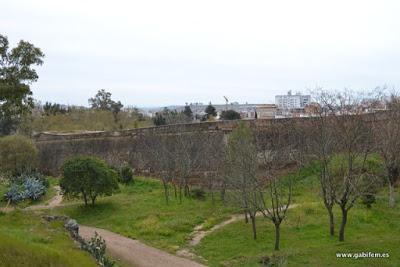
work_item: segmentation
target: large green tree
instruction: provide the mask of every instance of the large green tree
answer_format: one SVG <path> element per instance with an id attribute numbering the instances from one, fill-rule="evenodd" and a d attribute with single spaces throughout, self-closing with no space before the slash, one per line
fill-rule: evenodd
<path id="1" fill-rule="evenodd" d="M 110 168 L 103 160 L 91 157 L 83 156 L 77 156 L 65 162 L 62 169 L 63 177 L 60 182 L 61 188 L 66 196 L 75 197 L 82 196 L 86 206 L 90 198 L 92 205 L 94 205 L 97 196 L 113 194 L 118 188 L 117 177 L 117 172 Z"/>
<path id="2" fill-rule="evenodd" d="M 89 99 L 88 101 L 91 108 L 96 109 L 107 110 L 111 110 L 111 107 L 114 102 L 111 98 L 111 93 L 106 91 L 105 89 L 100 89 L 94 97 Z"/>
<path id="3" fill-rule="evenodd" d="M 18 122 L 22 116 L 30 112 L 33 107 L 33 102 L 32 93 L 30 89 L 30 84 L 37 81 L 38 75 L 33 66 L 42 65 L 44 55 L 42 51 L 31 43 L 21 40 L 16 47 L 9 49 L 9 42 L 7 37 L 0 34 L 0 135 L 10 134 L 15 129 Z"/>
<path id="4" fill-rule="evenodd" d="M 123 105 L 120 101 L 116 101 L 112 100 L 111 96 L 112 94 L 104 89 L 100 89 L 94 97 L 89 99 L 88 102 L 92 109 L 97 109 L 111 111 L 113 115 L 115 123 L 118 123 L 119 120 L 118 115 L 121 111 L 123 107 Z"/>

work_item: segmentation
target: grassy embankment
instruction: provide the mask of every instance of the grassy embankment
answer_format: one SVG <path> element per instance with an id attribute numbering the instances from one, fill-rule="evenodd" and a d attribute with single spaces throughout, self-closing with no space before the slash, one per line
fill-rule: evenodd
<path id="1" fill-rule="evenodd" d="M 47 222 L 38 216 L 31 212 L 14 211 L 6 214 L 0 212 L 0 265 L 7 267 L 22 266 L 26 267 L 49 266 L 93 266 L 97 266 L 93 258 L 87 253 L 80 250 L 74 243 L 64 228 L 61 222 Z"/>
<path id="2" fill-rule="evenodd" d="M 93 131 L 107 131 L 123 129 L 131 129 L 152 126 L 153 124 L 151 120 L 147 118 L 146 120 L 141 120 L 134 114 L 126 112 L 121 112 L 118 116 L 120 120 L 116 123 L 111 111 L 103 111 L 87 109 L 83 110 L 75 109 L 66 114 L 60 114 L 45 116 L 47 115 L 32 115 L 24 120 L 21 126 L 21 132 L 26 133 L 50 131 L 51 132 L 70 132 Z"/>
<path id="3" fill-rule="evenodd" d="M 230 209 L 224 207 L 217 201 L 214 205 L 210 199 L 204 200 L 188 199 L 184 198 L 182 204 L 172 196 L 169 205 L 166 205 L 164 197 L 161 183 L 156 180 L 148 178 L 137 178 L 134 184 L 126 186 L 120 185 L 121 192 L 112 196 L 99 198 L 95 207 L 84 207 L 81 200 L 75 205 L 61 207 L 52 212 L 60 214 L 66 214 L 75 219 L 81 224 L 107 229 L 131 238 L 138 239 L 152 246 L 173 252 L 186 245 L 190 234 L 193 230 L 195 226 L 205 222 L 206 228 L 210 228 L 215 224 L 227 218 L 230 213 Z"/>
<path id="4" fill-rule="evenodd" d="M 371 209 L 367 209 L 363 204 L 359 203 L 349 212 L 349 218 L 346 230 L 346 242 L 339 242 L 337 236 L 332 239 L 329 235 L 327 214 L 319 195 L 319 183 L 317 178 L 310 169 L 304 168 L 296 178 L 296 185 L 294 193 L 294 202 L 301 206 L 288 211 L 288 216 L 281 225 L 281 249 L 279 253 L 274 253 L 274 228 L 272 223 L 261 217 L 257 218 L 257 229 L 259 234 L 257 240 L 252 240 L 251 226 L 246 224 L 242 221 L 235 222 L 205 237 L 196 249 L 196 253 L 207 259 L 210 266 L 260 266 L 260 257 L 276 255 L 283 266 L 380 266 L 400 266 L 400 255 L 399 251 L 400 241 L 400 212 L 399 207 L 389 210 L 387 202 L 387 193 L 385 189 L 381 191 Z M 369 258 L 345 259 L 335 257 L 338 252 L 348 253 L 371 252 L 391 254 L 388 259 Z M 337 207 L 335 211 L 337 230 L 340 222 L 340 211 Z"/>
<path id="5" fill-rule="evenodd" d="M 329 238 L 327 216 L 319 195 L 319 182 L 311 168 L 305 168 L 295 175 L 294 203 L 301 205 L 289 211 L 281 229 L 281 251 L 277 253 L 273 252 L 274 234 L 273 224 L 261 217 L 257 218 L 258 232 L 258 240 L 252 240 L 251 227 L 242 221 L 235 222 L 209 235 L 195 248 L 196 253 L 208 260 L 210 266 L 258 266 L 262 256 L 276 255 L 289 266 L 400 266 L 399 244 L 400 238 L 397 234 L 400 229 L 400 209 L 388 209 L 385 188 L 380 192 L 376 202 L 370 210 L 360 203 L 350 210 L 345 242 L 339 242 L 337 237 Z M 174 199 L 169 205 L 165 205 L 161 183 L 151 179 L 138 179 L 134 185 L 121 186 L 121 192 L 113 196 L 100 198 L 95 207 L 84 207 L 81 203 L 59 208 L 54 212 L 68 215 L 77 219 L 79 223 L 107 229 L 129 237 L 138 239 L 153 246 L 173 252 L 187 244 L 187 239 L 195 226 L 205 222 L 208 228 L 229 217 L 232 211 L 218 203 L 214 206 L 209 199 L 205 201 L 185 199 L 181 205 Z M 390 259 L 336 259 L 336 252 L 353 253 L 365 252 L 390 253 Z M 340 211 L 336 208 L 337 231 L 340 220 Z"/>

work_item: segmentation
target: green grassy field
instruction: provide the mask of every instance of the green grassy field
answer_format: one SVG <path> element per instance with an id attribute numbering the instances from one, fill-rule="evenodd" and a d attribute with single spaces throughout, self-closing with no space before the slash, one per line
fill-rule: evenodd
<path id="1" fill-rule="evenodd" d="M 122 129 L 131 129 L 135 128 L 148 127 L 153 125 L 153 122 L 149 119 L 143 120 L 139 120 L 135 114 L 130 114 L 127 112 L 121 112 L 119 115 L 119 119 L 118 123 L 115 123 L 113 115 L 111 111 L 93 110 L 88 109 L 86 110 L 72 110 L 66 114 L 59 114 L 46 116 L 44 115 L 32 115 L 25 119 L 20 126 L 20 131 L 27 134 L 31 134 L 33 132 L 41 132 L 45 131 L 56 132 L 70 132 L 93 131 L 108 131 Z"/>
<path id="2" fill-rule="evenodd" d="M 10 267 L 19 266 L 29 267 L 46 266 L 83 266 L 97 266 L 94 260 L 88 253 L 82 251 L 76 246 L 63 227 L 61 222 L 47 222 L 37 215 L 27 212 L 16 211 L 6 214 L 0 212 L 0 266 Z"/>
<path id="3" fill-rule="evenodd" d="M 382 190 L 377 199 L 377 203 L 370 209 L 361 204 L 357 204 L 349 213 L 349 218 L 346 230 L 346 242 L 339 242 L 337 236 L 330 238 L 328 230 L 328 219 L 327 214 L 319 197 L 319 186 L 318 181 L 310 169 L 304 169 L 298 174 L 294 195 L 294 202 L 301 205 L 288 211 L 288 216 L 281 226 L 281 249 L 278 253 L 274 252 L 274 228 L 272 223 L 261 217 L 257 218 L 258 240 L 252 240 L 251 226 L 243 221 L 233 223 L 205 237 L 196 249 L 196 253 L 207 259 L 210 266 L 260 266 L 259 260 L 264 256 L 271 257 L 275 255 L 275 260 L 285 266 L 396 266 L 400 266 L 400 255 L 399 251 L 400 243 L 400 215 L 399 207 L 390 210 L 387 206 L 386 190 Z M 338 252 L 347 253 L 372 252 L 377 253 L 389 253 L 390 257 L 386 259 L 361 258 L 355 259 L 345 259 L 335 257 Z M 340 221 L 340 211 L 335 209 L 337 231 Z"/>
<path id="4" fill-rule="evenodd" d="M 166 205 L 161 184 L 159 181 L 148 178 L 137 178 L 134 185 L 124 186 L 121 185 L 121 192 L 112 196 L 99 198 L 95 206 L 84 207 L 81 201 L 75 205 L 57 208 L 53 213 L 66 214 L 71 217 L 76 219 L 80 224 L 104 228 L 131 238 L 138 239 L 150 245 L 172 252 L 186 245 L 188 237 L 193 230 L 195 226 L 205 222 L 205 227 L 210 228 L 215 224 L 227 218 L 231 211 L 231 209 L 224 207 L 217 201 L 214 205 L 210 199 L 204 201 L 184 198 L 182 205 L 172 197 L 170 204 Z"/>
<path id="5" fill-rule="evenodd" d="M 250 225 L 240 221 L 228 225 L 205 237 L 199 245 L 194 248 L 196 253 L 204 258 L 209 266 L 260 266 L 259 260 L 264 256 L 273 257 L 284 266 L 400 266 L 400 254 L 398 250 L 400 238 L 397 234 L 400 230 L 400 212 L 398 208 L 394 209 L 387 208 L 387 193 L 384 188 L 379 194 L 376 203 L 369 209 L 359 203 L 350 211 L 345 242 L 338 242 L 337 237 L 331 238 L 328 233 L 328 219 L 319 195 L 319 183 L 311 166 L 301 170 L 293 176 L 295 183 L 293 195 L 293 202 L 300 205 L 288 211 L 288 215 L 281 227 L 281 249 L 278 253 L 273 251 L 274 237 L 274 229 L 271 222 L 261 217 L 257 218 L 258 239 L 253 241 Z M 112 196 L 99 198 L 95 207 L 85 207 L 81 200 L 65 200 L 67 205 L 45 213 L 65 214 L 78 220 L 81 224 L 103 228 L 144 242 L 150 245 L 173 253 L 188 244 L 188 239 L 195 226 L 204 223 L 205 230 L 230 217 L 234 210 L 223 206 L 220 202 L 212 203 L 209 197 L 204 201 L 184 198 L 182 205 L 172 197 L 169 205 L 165 204 L 162 185 L 158 180 L 147 178 L 137 178 L 134 184 L 126 186 L 121 185 L 120 192 Z M 345 259 L 336 257 L 336 253 L 359 253 L 362 252 L 389 253 L 389 259 Z M 6 237 L 15 239 L 20 242 L 18 234 L 12 232 Z M 19 228 L 22 224 L 27 227 L 20 215 L 16 221 Z M 336 208 L 337 231 L 341 213 Z M 3 239 L 6 232 L 0 231 Z M 48 228 L 50 224 L 43 223 Z"/>

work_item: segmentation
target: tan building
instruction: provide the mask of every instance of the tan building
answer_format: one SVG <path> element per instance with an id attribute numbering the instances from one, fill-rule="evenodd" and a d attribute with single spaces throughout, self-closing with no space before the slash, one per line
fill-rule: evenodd
<path id="1" fill-rule="evenodd" d="M 256 108 L 257 118 L 262 119 L 271 119 L 275 118 L 277 107 L 275 104 L 264 104 L 262 105 L 256 106 Z"/>

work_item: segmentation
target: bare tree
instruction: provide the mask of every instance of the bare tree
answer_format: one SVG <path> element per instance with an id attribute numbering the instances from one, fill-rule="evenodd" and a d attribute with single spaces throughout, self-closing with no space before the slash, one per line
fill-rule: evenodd
<path id="1" fill-rule="evenodd" d="M 249 215 L 252 224 L 253 238 L 257 239 L 256 222 L 256 214 L 259 208 L 258 201 L 258 192 L 257 188 L 260 184 L 257 175 L 257 168 L 258 164 L 257 159 L 257 152 L 254 143 L 254 137 L 252 131 L 243 123 L 239 123 L 238 127 L 230 134 L 226 153 L 225 164 L 227 188 L 227 201 L 240 209 L 245 215 L 246 220 Z"/>
<path id="2" fill-rule="evenodd" d="M 374 113 L 375 117 L 373 121 L 374 139 L 375 145 L 377 150 L 381 156 L 384 164 L 389 187 L 389 207 L 395 207 L 395 186 L 400 177 L 400 102 L 400 98 L 396 93 L 392 93 L 388 97 L 384 92 L 380 92 L 380 97 L 378 98 L 377 109 L 387 109 L 387 110 Z"/>
<path id="3" fill-rule="evenodd" d="M 145 158 L 149 159 L 148 163 L 155 172 L 161 179 L 163 184 L 166 204 L 168 204 L 170 195 L 169 190 L 169 184 L 173 183 L 173 181 L 175 174 L 175 147 L 173 141 L 170 136 L 158 134 L 158 135 L 152 133 L 142 137 L 142 139 L 140 143 L 144 144 L 143 154 L 147 156 Z"/>
<path id="4" fill-rule="evenodd" d="M 319 89 L 313 92 L 315 103 L 313 114 L 316 116 L 310 120 L 310 132 L 312 137 L 310 140 L 310 151 L 309 156 L 318 162 L 319 166 L 319 178 L 321 189 L 321 193 L 324 205 L 328 213 L 329 219 L 329 231 L 331 236 L 334 236 L 335 228 L 335 223 L 333 209 L 335 202 L 335 189 L 329 167 L 334 156 L 337 138 L 335 138 L 335 130 L 332 126 L 332 120 L 330 115 L 331 111 L 332 102 L 335 99 L 327 92 Z"/>
<path id="5" fill-rule="evenodd" d="M 280 244 L 280 227 L 282 222 L 285 218 L 292 200 L 292 179 L 290 175 L 283 177 L 281 175 L 293 165 L 297 165 L 299 154 L 298 135 L 297 137 L 296 121 L 292 120 L 284 122 L 278 121 L 273 121 L 266 132 L 257 136 L 257 143 L 262 148 L 262 152 L 258 154 L 264 168 L 264 176 L 267 180 L 265 185 L 260 184 L 257 188 L 258 198 L 255 203 L 265 219 L 269 219 L 275 226 L 275 250 L 279 250 Z"/>
<path id="6" fill-rule="evenodd" d="M 342 214 L 342 218 L 339 233 L 339 240 L 344 242 L 346 224 L 348 219 L 348 213 L 358 199 L 369 192 L 367 191 L 376 180 L 375 174 L 370 172 L 366 165 L 368 157 L 372 148 L 372 136 L 371 127 L 367 120 L 368 117 L 363 115 L 365 108 L 362 95 L 346 90 L 347 91 L 332 94 L 329 107 L 332 120 L 332 126 L 335 130 L 335 135 L 338 139 L 335 144 L 339 152 L 336 162 L 332 163 L 329 168 L 334 181 L 335 202 L 339 205 Z"/>
<path id="7" fill-rule="evenodd" d="M 207 186 L 207 188 L 211 195 L 212 200 L 213 204 L 215 200 L 214 193 L 217 186 L 221 186 L 221 181 L 220 177 L 223 171 L 224 161 L 224 151 L 225 147 L 223 141 L 223 133 L 217 132 L 215 133 L 213 132 L 208 134 L 207 141 L 203 143 L 204 148 L 203 152 L 202 161 L 203 177 Z"/>
<path id="8" fill-rule="evenodd" d="M 208 136 L 201 132 L 192 132 L 188 133 L 182 133 L 174 136 L 175 148 L 176 166 L 179 182 L 178 180 L 179 192 L 179 199 L 182 203 L 182 188 L 184 191 L 184 195 L 189 198 L 190 194 L 190 178 L 200 169 L 202 160 L 202 156 L 204 156 L 204 144 L 207 142 L 206 137 Z"/>

